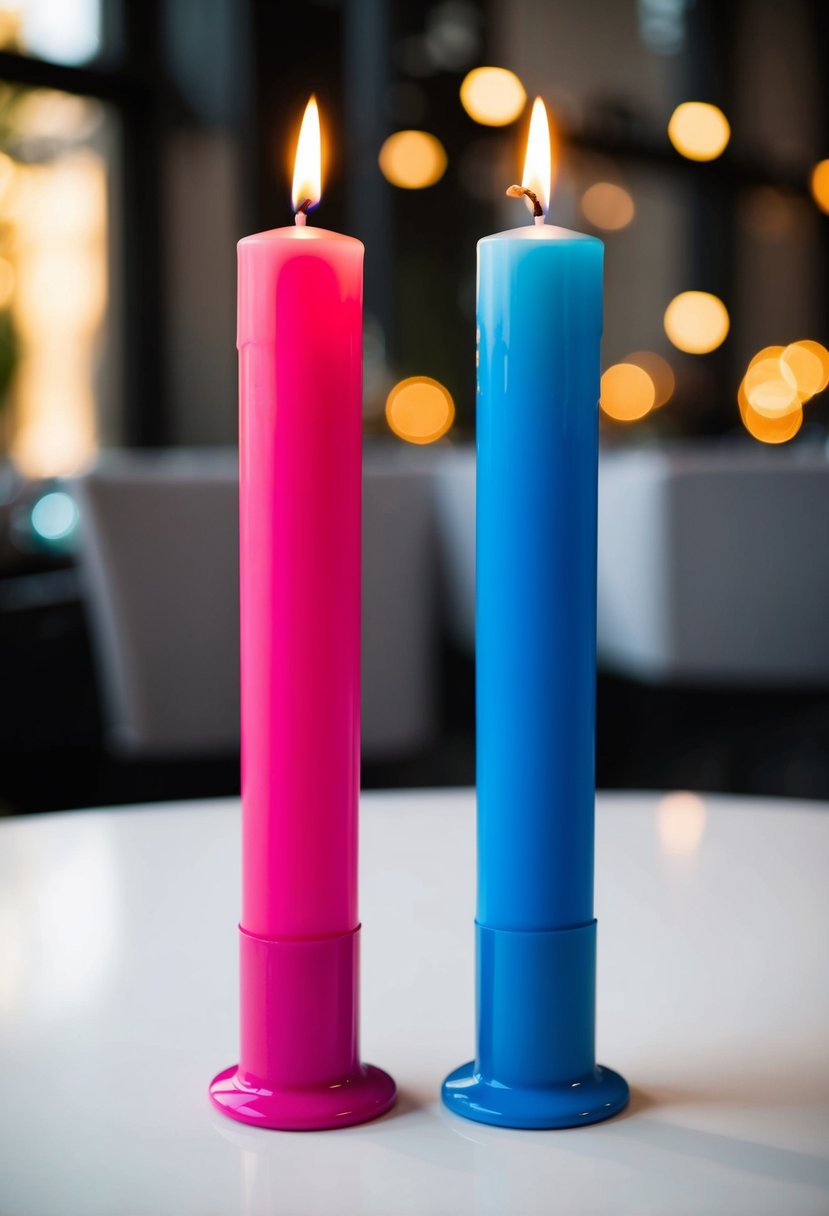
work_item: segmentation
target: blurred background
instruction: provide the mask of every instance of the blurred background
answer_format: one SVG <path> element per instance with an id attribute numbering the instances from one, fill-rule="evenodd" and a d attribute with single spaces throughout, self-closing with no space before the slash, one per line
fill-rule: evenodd
<path id="1" fill-rule="evenodd" d="M 829 94 L 825 71 L 829 10 L 820 0 L 443 0 L 413 4 L 377 0 L 0 0 L 0 809 L 4 814 L 238 790 L 235 243 L 242 234 L 290 223 L 290 169 L 300 117 L 312 89 L 321 102 L 326 158 L 322 205 L 313 221 L 365 241 L 364 785 L 468 784 L 474 780 L 474 251 L 478 237 L 528 220 L 504 189 L 520 175 L 531 98 L 545 96 L 557 136 L 551 221 L 600 235 L 607 244 L 601 427 L 597 780 L 602 787 L 677 787 L 829 798 L 829 566 L 825 551 L 829 353 Z"/>

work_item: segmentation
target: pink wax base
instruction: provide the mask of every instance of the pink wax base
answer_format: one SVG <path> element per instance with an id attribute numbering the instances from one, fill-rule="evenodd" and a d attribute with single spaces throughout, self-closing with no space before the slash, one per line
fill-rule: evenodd
<path id="1" fill-rule="evenodd" d="M 331 938 L 275 941 L 252 936 L 240 928 L 241 1032 L 241 1063 L 218 1074 L 210 1085 L 211 1102 L 225 1115 L 248 1124 L 280 1130 L 320 1130 L 365 1122 L 382 1114 L 394 1104 L 397 1090 L 392 1079 L 380 1069 L 360 1063 L 358 1038 L 359 930 Z"/>
<path id="2" fill-rule="evenodd" d="M 371 1065 L 363 1065 L 357 1073 L 329 1087 L 288 1090 L 271 1090 L 261 1087 L 249 1087 L 241 1082 L 238 1069 L 232 1066 L 215 1077 L 209 1090 L 213 1105 L 224 1114 L 238 1121 L 272 1130 L 299 1131 L 325 1130 L 363 1123 L 382 1115 L 393 1105 L 396 1097 L 395 1084 L 388 1074 Z"/>

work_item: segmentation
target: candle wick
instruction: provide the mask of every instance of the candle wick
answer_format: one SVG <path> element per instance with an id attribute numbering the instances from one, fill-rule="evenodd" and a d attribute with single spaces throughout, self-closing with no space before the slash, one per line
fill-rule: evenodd
<path id="1" fill-rule="evenodd" d="M 306 197 L 296 210 L 295 215 L 295 224 L 298 226 L 305 226 L 307 221 L 307 214 L 312 204 L 312 200 Z"/>
<path id="2" fill-rule="evenodd" d="M 517 198 L 524 197 L 536 221 L 544 222 L 544 214 L 543 209 L 537 196 L 534 191 L 526 187 L 515 184 L 507 188 L 506 193 L 506 197 Z"/>

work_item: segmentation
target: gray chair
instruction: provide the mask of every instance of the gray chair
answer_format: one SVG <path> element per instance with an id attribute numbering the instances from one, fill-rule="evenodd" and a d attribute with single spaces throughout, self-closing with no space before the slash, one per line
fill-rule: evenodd
<path id="1" fill-rule="evenodd" d="M 829 562 L 826 558 L 826 521 L 829 517 L 829 467 L 823 450 L 799 446 L 765 451 L 758 445 L 709 441 L 627 449 L 604 453 L 600 468 L 599 519 L 599 659 L 605 668 L 650 683 L 684 682 L 706 686 L 793 688 L 829 686 Z"/>
<path id="2" fill-rule="evenodd" d="M 235 450 L 124 452 L 104 456 L 98 467 L 71 483 L 81 512 L 80 557 L 110 741 L 115 752 L 132 757 L 181 758 L 234 752 L 239 744 L 237 465 Z M 395 442 L 366 447 L 364 481 L 362 754 L 372 760 L 405 758 L 426 748 L 435 729 L 436 627 L 432 497 L 425 463 Z"/>
<path id="3" fill-rule="evenodd" d="M 233 752 L 239 743 L 237 472 L 232 452 L 128 452 L 106 456 L 99 466 L 72 484 L 80 509 L 80 557 L 110 743 L 117 753 L 137 757 L 182 757 Z"/>

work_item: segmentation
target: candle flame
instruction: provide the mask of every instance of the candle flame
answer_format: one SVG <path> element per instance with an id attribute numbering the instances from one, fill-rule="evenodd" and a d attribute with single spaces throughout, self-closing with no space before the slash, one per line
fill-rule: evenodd
<path id="1" fill-rule="evenodd" d="M 316 206 L 321 199 L 321 142 L 319 112 L 315 95 L 311 95 L 305 110 L 300 130 L 296 153 L 292 190 L 292 201 L 295 212 Z"/>
<path id="2" fill-rule="evenodd" d="M 523 187 L 532 191 L 537 197 L 546 215 L 549 206 L 552 174 L 550 129 L 547 112 L 543 100 L 537 96 L 533 104 L 522 182 Z"/>

